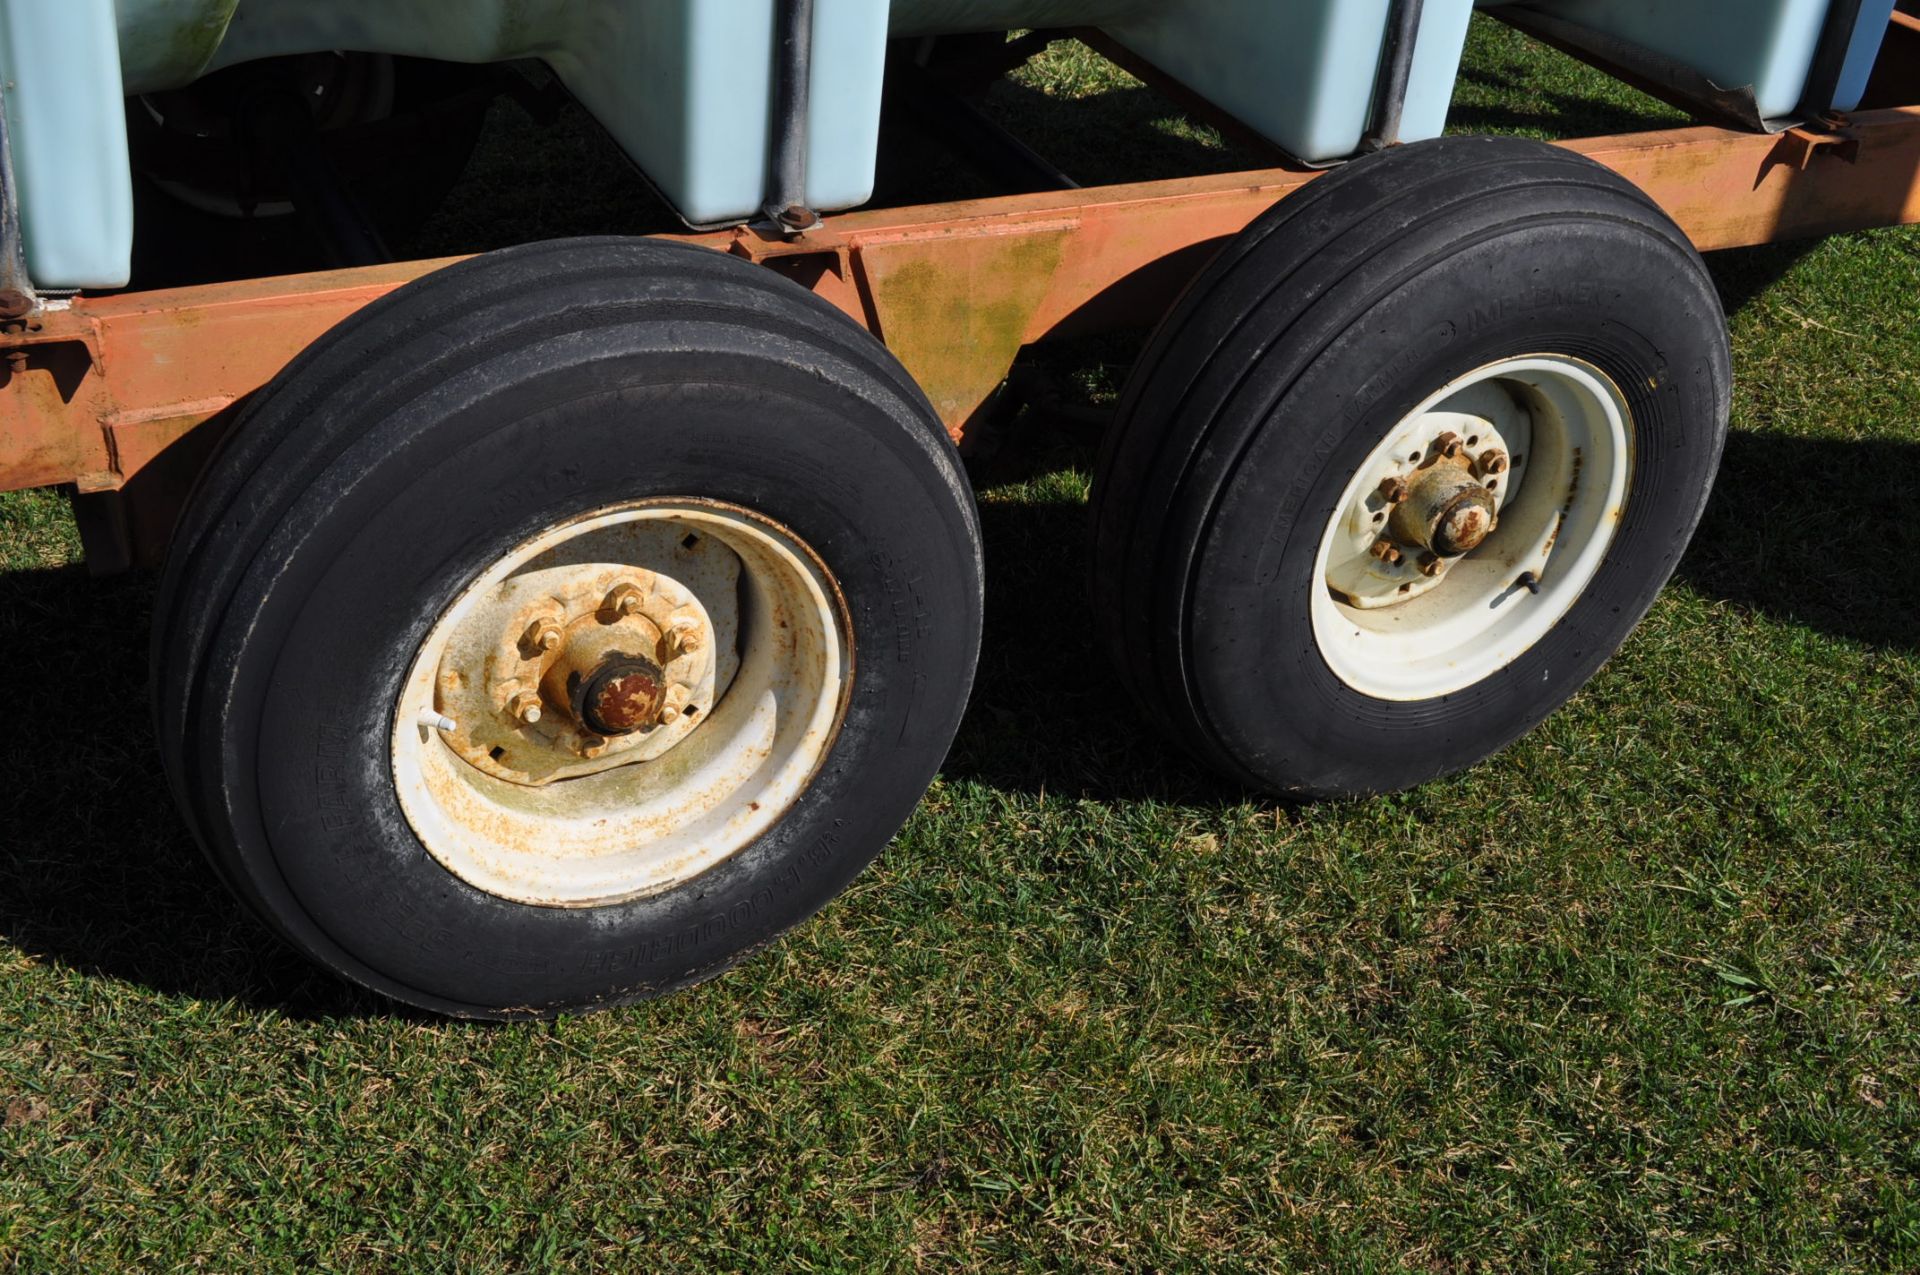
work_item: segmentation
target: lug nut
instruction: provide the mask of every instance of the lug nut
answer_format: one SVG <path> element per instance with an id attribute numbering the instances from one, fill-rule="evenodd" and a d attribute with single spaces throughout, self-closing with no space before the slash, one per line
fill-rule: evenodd
<path id="1" fill-rule="evenodd" d="M 628 582 L 615 586 L 607 595 L 603 602 L 603 609 L 619 616 L 632 616 L 641 612 L 647 596 L 636 584 Z"/>
<path id="2" fill-rule="evenodd" d="M 1445 570 L 1445 560 L 1435 553 L 1428 552 L 1421 555 L 1418 564 L 1421 575 L 1431 578 L 1439 576 Z"/>
<path id="3" fill-rule="evenodd" d="M 680 719 L 692 696 L 690 689 L 683 684 L 675 684 L 668 689 L 664 697 L 660 713 L 661 723 L 670 724 Z"/>
<path id="4" fill-rule="evenodd" d="M 543 710 L 541 698 L 536 692 L 524 691 L 515 695 L 508 704 L 509 713 L 525 725 L 532 725 L 538 723 L 542 717 Z"/>
<path id="5" fill-rule="evenodd" d="M 1434 446 L 1441 456 L 1449 459 L 1458 458 L 1464 443 L 1459 435 L 1450 430 L 1439 435 L 1434 441 Z"/>
<path id="6" fill-rule="evenodd" d="M 522 647 L 529 651 L 543 651 L 550 652 L 558 649 L 564 638 L 563 630 L 557 621 L 549 617 L 543 617 L 533 622 L 522 637 Z"/>
<path id="7" fill-rule="evenodd" d="M 1389 505 L 1397 505 L 1406 499 L 1410 490 L 1409 485 L 1403 477 L 1389 476 L 1381 482 L 1377 493 L 1383 501 Z"/>
<path id="8" fill-rule="evenodd" d="M 696 653 L 704 647 L 704 637 L 693 622 L 683 622 L 680 626 L 668 630 L 663 636 L 661 643 L 661 661 L 664 666 L 684 656 Z"/>
<path id="9" fill-rule="evenodd" d="M 1390 539 L 1383 537 L 1374 542 L 1369 551 L 1373 557 L 1390 565 L 1396 565 L 1401 562 L 1403 555 L 1400 549 Z"/>
<path id="10" fill-rule="evenodd" d="M 1502 474 L 1508 470 L 1510 462 L 1505 453 L 1495 450 L 1483 454 L 1479 459 L 1478 468 L 1482 476 L 1490 476 Z"/>
<path id="11" fill-rule="evenodd" d="M 588 735 L 582 738 L 579 745 L 580 754 L 589 759 L 596 758 L 604 754 L 607 749 L 608 741 L 602 737 Z"/>

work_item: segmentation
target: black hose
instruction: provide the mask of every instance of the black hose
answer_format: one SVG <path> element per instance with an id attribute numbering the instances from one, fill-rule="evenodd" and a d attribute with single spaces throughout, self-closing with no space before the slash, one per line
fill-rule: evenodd
<path id="1" fill-rule="evenodd" d="M 806 200 L 814 0 L 780 0 L 777 13 L 773 110 L 768 198 L 764 210 L 777 224 L 793 232 L 810 228 L 819 219 Z"/>
<path id="2" fill-rule="evenodd" d="M 1399 143 L 1407 94 L 1409 89 L 1425 0 L 1394 0 L 1389 13 L 1372 121 L 1363 145 L 1364 150 L 1372 151 Z"/>
<path id="3" fill-rule="evenodd" d="M 25 261 L 19 209 L 3 90 L 0 90 L 0 319 L 15 319 L 29 314 L 36 306 Z"/>

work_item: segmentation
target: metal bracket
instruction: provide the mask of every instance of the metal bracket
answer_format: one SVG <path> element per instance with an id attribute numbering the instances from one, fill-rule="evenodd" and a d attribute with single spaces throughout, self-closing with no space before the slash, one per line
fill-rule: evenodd
<path id="1" fill-rule="evenodd" d="M 1035 319 L 1053 289 L 1067 243 L 1080 223 L 1063 217 L 1010 227 L 1000 233 L 959 236 L 944 234 L 879 236 L 857 243 L 854 256 L 860 286 L 883 339 L 919 383 L 956 441 L 996 394 L 1022 347 L 1032 340 Z"/>
<path id="2" fill-rule="evenodd" d="M 1861 138 L 1843 115 L 1831 114 L 1790 129 L 1781 134 L 1762 171 L 1762 175 L 1776 167 L 1787 166 L 1806 173 L 1817 156 L 1826 155 L 1848 164 L 1856 164 L 1860 158 Z"/>

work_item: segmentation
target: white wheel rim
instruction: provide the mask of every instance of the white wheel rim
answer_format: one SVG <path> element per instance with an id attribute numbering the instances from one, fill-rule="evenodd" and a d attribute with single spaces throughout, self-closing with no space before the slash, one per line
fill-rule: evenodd
<path id="1" fill-rule="evenodd" d="M 1396 425 L 1354 474 L 1324 532 L 1316 560 L 1311 611 L 1316 644 L 1331 671 L 1348 687 L 1377 699 L 1412 702 L 1458 693 L 1503 670 L 1542 640 L 1570 611 L 1600 570 L 1624 514 L 1633 463 L 1631 412 L 1617 385 L 1597 368 L 1570 356 L 1536 355 L 1490 364 L 1445 386 Z M 1436 442 L 1451 433 L 1459 438 L 1459 459 L 1482 485 L 1491 480 L 1498 521 L 1480 545 L 1456 557 L 1405 553 L 1398 564 L 1380 559 L 1373 546 L 1384 537 L 1399 551 L 1416 547 L 1394 538 L 1397 512 L 1380 490 L 1391 478 L 1423 474 L 1434 462 Z M 1482 468 L 1498 450 L 1511 462 L 1504 472 L 1489 476 Z M 1420 571 L 1423 556 L 1435 575 Z"/>
<path id="2" fill-rule="evenodd" d="M 710 502 L 672 500 L 596 511 L 542 533 L 505 554 L 461 593 L 422 643 L 398 697 L 391 742 L 392 767 L 402 809 L 423 846 L 453 875 L 492 895 L 539 906 L 586 907 L 643 897 L 684 884 L 726 861 L 771 828 L 804 792 L 838 731 L 851 681 L 852 651 L 844 602 L 826 567 L 787 530 L 747 511 Z M 565 671 L 603 648 L 642 647 L 657 633 L 656 670 L 636 683 L 658 693 L 648 702 L 647 725 L 618 736 L 567 697 Z M 536 622 L 518 638 L 515 629 L 530 614 Z"/>

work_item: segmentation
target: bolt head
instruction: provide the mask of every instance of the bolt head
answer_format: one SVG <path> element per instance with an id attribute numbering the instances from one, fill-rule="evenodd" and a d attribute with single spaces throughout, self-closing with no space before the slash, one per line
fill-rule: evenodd
<path id="1" fill-rule="evenodd" d="M 1445 560 L 1436 554 L 1429 552 L 1421 555 L 1418 564 L 1421 575 L 1432 578 L 1439 576 L 1445 569 Z"/>
<path id="2" fill-rule="evenodd" d="M 539 695 L 534 692 L 526 691 L 515 695 L 508 705 L 510 713 L 522 723 L 529 725 L 537 724 L 543 716 L 543 706 Z"/>
<path id="3" fill-rule="evenodd" d="M 1370 554 L 1377 559 L 1390 565 L 1396 565 L 1401 561 L 1403 556 L 1402 552 L 1392 540 L 1383 537 L 1376 540 L 1369 550 Z"/>
<path id="4" fill-rule="evenodd" d="M 644 607 L 647 595 L 638 585 L 630 582 L 622 582 L 609 591 L 602 604 L 604 610 L 620 617 L 626 617 L 639 614 Z"/>
<path id="5" fill-rule="evenodd" d="M 682 717 L 692 698 L 692 690 L 684 684 L 676 683 L 668 688 L 663 698 L 658 720 L 663 724 L 672 724 Z"/>
<path id="6" fill-rule="evenodd" d="M 564 639 L 563 630 L 557 621 L 547 616 L 533 622 L 522 636 L 522 647 L 529 651 L 541 651 L 550 652 L 558 649 Z"/>
<path id="7" fill-rule="evenodd" d="M 660 643 L 660 658 L 663 665 L 672 663 L 684 657 L 698 652 L 705 646 L 705 638 L 702 632 L 691 624 L 683 622 L 679 627 L 669 628 L 662 636 Z"/>
<path id="8" fill-rule="evenodd" d="M 609 743 L 606 739 L 596 736 L 585 736 L 580 741 L 579 750 L 582 755 L 589 759 L 597 758 L 606 752 Z"/>
<path id="9" fill-rule="evenodd" d="M 1396 505 L 1404 501 L 1409 494 L 1410 488 L 1406 480 L 1398 476 L 1389 476 L 1381 482 L 1377 493 L 1384 502 L 1390 505 Z"/>
<path id="10" fill-rule="evenodd" d="M 1440 455 L 1449 459 L 1458 457 L 1463 447 L 1463 441 L 1459 435 L 1452 431 L 1445 431 L 1434 440 L 1434 447 Z"/>
<path id="11" fill-rule="evenodd" d="M 1495 450 L 1482 455 L 1479 461 L 1479 472 L 1484 476 L 1498 475 L 1506 472 L 1511 464 L 1505 452 Z"/>

